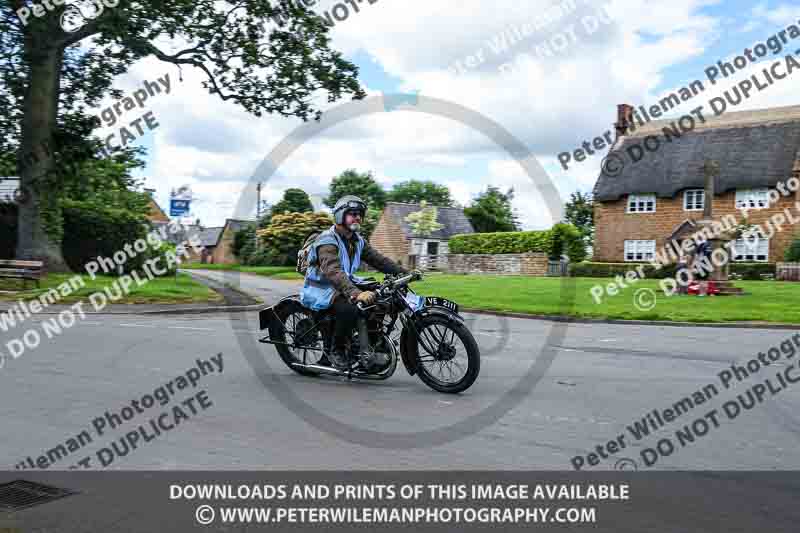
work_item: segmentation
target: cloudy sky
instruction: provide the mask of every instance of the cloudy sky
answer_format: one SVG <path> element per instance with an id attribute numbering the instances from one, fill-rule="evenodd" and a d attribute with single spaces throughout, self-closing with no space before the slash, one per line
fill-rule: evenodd
<path id="1" fill-rule="evenodd" d="M 753 65 L 711 88 L 702 71 L 722 59 L 730 58 L 800 19 L 800 7 L 776 0 L 761 2 L 698 0 L 612 0 L 605 2 L 574 0 L 379 0 L 373 4 L 364 1 L 331 31 L 334 46 L 360 68 L 360 80 L 369 94 L 412 92 L 461 105 L 495 122 L 528 147 L 564 199 L 574 190 L 591 191 L 604 153 L 563 170 L 555 157 L 608 130 L 615 120 L 617 103 L 654 105 L 662 95 L 701 78 L 709 90 L 684 106 L 685 113 L 744 77 L 760 71 L 765 65 Z M 456 200 L 465 205 L 489 184 L 516 190 L 515 207 L 527 230 L 550 226 L 554 211 L 514 158 L 482 133 L 454 120 L 432 114 L 398 110 L 388 113 L 377 113 L 346 121 L 309 140 L 291 155 L 265 184 L 263 198 L 277 202 L 286 187 L 301 187 L 318 200 L 326 194 L 331 178 L 348 167 L 372 172 L 385 187 L 407 179 L 430 179 L 448 186 Z M 205 226 L 221 225 L 233 213 L 243 193 L 247 201 L 245 212 L 256 210 L 252 186 L 259 163 L 302 121 L 274 116 L 257 118 L 208 94 L 201 86 L 202 74 L 185 68 L 180 83 L 177 67 L 146 59 L 117 81 L 120 88 L 130 92 L 145 81 L 170 75 L 171 93 L 154 97 L 147 104 L 160 126 L 136 142 L 148 148 L 148 166 L 141 174 L 166 208 L 170 189 L 190 184 L 195 196 L 193 211 Z M 735 110 L 799 104 L 799 74 L 751 97 Z M 339 1 L 321 0 L 314 9 L 323 14 Z M 800 48 L 799 38 L 790 49 L 764 60 L 766 64 Z M 120 125 L 141 115 L 138 109 L 123 116 Z"/>

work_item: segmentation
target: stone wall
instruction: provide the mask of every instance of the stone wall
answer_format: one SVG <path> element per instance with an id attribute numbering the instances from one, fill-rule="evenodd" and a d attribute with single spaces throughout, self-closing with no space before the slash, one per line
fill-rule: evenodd
<path id="1" fill-rule="evenodd" d="M 547 254 L 538 253 L 510 254 L 451 254 L 447 255 L 448 272 L 462 274 L 518 275 L 537 276 L 545 276 L 547 272 L 548 262 Z"/>

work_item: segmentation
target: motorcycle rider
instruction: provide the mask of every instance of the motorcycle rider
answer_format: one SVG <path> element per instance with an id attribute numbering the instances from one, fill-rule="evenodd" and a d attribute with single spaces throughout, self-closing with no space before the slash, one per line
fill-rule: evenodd
<path id="1" fill-rule="evenodd" d="M 357 196 L 347 195 L 338 200 L 333 209 L 335 225 L 320 234 L 314 242 L 309 253 L 309 264 L 299 301 L 305 306 L 316 311 L 332 308 L 335 315 L 335 327 L 333 349 L 327 356 L 334 367 L 345 370 L 349 368 L 346 343 L 358 319 L 358 309 L 355 304 L 371 305 L 378 295 L 372 291 L 362 291 L 353 283 L 362 279 L 355 275 L 361 261 L 386 274 L 406 275 L 410 272 L 378 252 L 358 233 L 367 211 L 367 204 Z M 418 271 L 413 272 L 421 277 Z"/>

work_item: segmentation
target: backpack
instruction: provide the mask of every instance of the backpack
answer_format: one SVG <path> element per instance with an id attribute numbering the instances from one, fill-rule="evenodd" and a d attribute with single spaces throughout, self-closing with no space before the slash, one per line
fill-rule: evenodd
<path id="1" fill-rule="evenodd" d="M 296 271 L 305 276 L 309 266 L 309 256 L 313 245 L 318 237 L 320 236 L 321 232 L 314 232 L 306 238 L 303 245 L 297 254 L 297 260 Z"/>

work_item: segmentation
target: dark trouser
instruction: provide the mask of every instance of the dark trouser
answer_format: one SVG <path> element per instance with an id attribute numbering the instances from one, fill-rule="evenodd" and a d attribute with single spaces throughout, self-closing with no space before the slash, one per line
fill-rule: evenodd
<path id="1" fill-rule="evenodd" d="M 347 297 L 341 294 L 337 294 L 332 303 L 332 311 L 334 315 L 334 321 L 335 325 L 334 332 L 334 347 L 339 348 L 344 348 L 347 340 L 352 338 L 352 330 L 357 326 L 358 313 L 358 309 L 354 304 L 350 303 Z"/>

